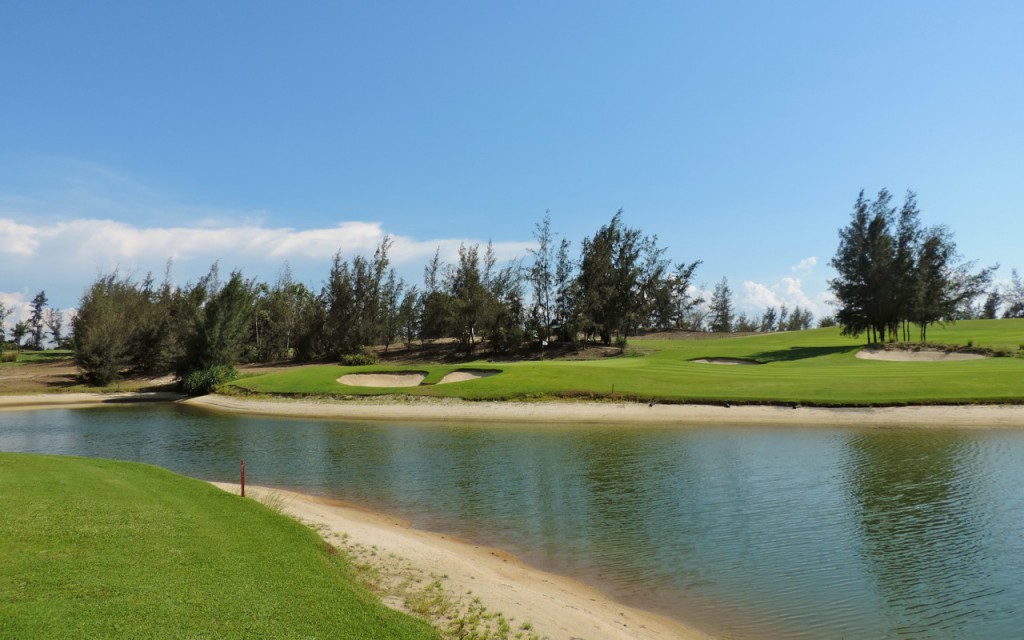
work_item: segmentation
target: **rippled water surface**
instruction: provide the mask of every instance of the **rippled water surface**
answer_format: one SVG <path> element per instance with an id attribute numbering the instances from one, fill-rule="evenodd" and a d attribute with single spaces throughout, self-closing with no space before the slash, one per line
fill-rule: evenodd
<path id="1" fill-rule="evenodd" d="M 237 480 L 239 458 L 245 458 L 249 483 L 283 487 L 360 502 L 407 517 L 418 527 L 441 530 L 510 550 L 534 564 L 585 579 L 622 600 L 689 621 L 727 638 L 1016 638 L 1024 631 L 1024 431 L 735 428 L 607 427 L 373 424 L 214 415 L 171 405 L 0 413 L 0 450 L 100 456 L 148 462 L 203 479 Z"/>

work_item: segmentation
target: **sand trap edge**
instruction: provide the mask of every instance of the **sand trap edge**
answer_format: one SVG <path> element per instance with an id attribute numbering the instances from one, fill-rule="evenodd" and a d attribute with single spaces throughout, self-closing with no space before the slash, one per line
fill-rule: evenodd
<path id="1" fill-rule="evenodd" d="M 386 373 L 361 373 L 347 374 L 337 379 L 338 383 L 348 386 L 354 386 L 384 388 L 418 387 L 425 378 L 428 373 L 415 371 L 416 372 Z"/>
<path id="2" fill-rule="evenodd" d="M 502 370 L 490 369 L 459 369 L 444 376 L 437 384 L 448 384 L 452 383 L 476 380 L 493 376 L 502 373 Z"/>
<path id="3" fill-rule="evenodd" d="M 940 362 L 977 360 L 984 359 L 987 357 L 980 354 L 972 353 L 948 352 L 939 350 L 926 350 L 914 351 L 871 349 L 862 349 L 856 352 L 855 357 L 859 359 L 879 361 L 898 362 Z"/>
<path id="4" fill-rule="evenodd" d="M 730 365 L 762 365 L 763 363 L 753 360 L 738 358 L 699 358 L 697 359 L 690 360 L 690 362 L 701 364 Z"/>

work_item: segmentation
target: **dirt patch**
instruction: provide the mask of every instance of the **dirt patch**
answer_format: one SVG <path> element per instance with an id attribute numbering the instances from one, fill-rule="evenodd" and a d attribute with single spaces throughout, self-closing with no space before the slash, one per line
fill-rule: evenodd
<path id="1" fill-rule="evenodd" d="M 351 386 L 374 387 L 410 387 L 419 386 L 426 376 L 425 372 L 403 372 L 401 373 L 381 373 L 349 374 L 336 379 L 340 384 Z"/>
<path id="2" fill-rule="evenodd" d="M 691 360 L 691 362 L 703 364 L 728 365 L 761 365 L 763 363 L 752 360 L 739 358 L 702 358 Z"/>
<path id="3" fill-rule="evenodd" d="M 938 350 L 921 350 L 917 351 L 897 350 L 863 349 L 855 354 L 857 358 L 869 360 L 901 362 L 932 362 L 978 360 L 986 357 L 975 353 L 950 352 Z"/>
<path id="4" fill-rule="evenodd" d="M 489 377 L 502 372 L 499 370 L 473 370 L 468 369 L 455 371 L 444 376 L 437 384 L 444 384 L 468 381 Z"/>

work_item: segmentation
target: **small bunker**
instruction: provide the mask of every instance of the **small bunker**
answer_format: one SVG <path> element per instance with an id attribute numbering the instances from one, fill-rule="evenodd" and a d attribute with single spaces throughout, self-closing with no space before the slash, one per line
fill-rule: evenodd
<path id="1" fill-rule="evenodd" d="M 412 387 L 420 385 L 426 376 L 426 372 L 400 372 L 398 373 L 364 373 L 348 374 L 336 379 L 340 384 L 351 386 L 374 387 Z"/>
<path id="2" fill-rule="evenodd" d="M 468 381 L 490 377 L 500 373 L 500 370 L 484 369 L 462 369 L 450 373 L 444 376 L 437 384 L 444 384 Z"/>
<path id="3" fill-rule="evenodd" d="M 717 357 L 713 358 L 699 358 L 690 361 L 692 362 L 702 364 L 729 365 L 760 365 L 764 363 L 753 360 L 738 358 Z"/>

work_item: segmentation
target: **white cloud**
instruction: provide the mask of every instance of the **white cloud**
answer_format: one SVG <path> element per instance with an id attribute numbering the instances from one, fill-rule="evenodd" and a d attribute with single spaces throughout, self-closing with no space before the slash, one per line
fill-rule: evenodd
<path id="1" fill-rule="evenodd" d="M 326 276 L 331 257 L 339 251 L 344 258 L 372 254 L 386 234 L 380 223 L 355 221 L 343 222 L 331 227 L 302 230 L 251 223 L 221 226 L 171 226 L 145 227 L 108 219 L 77 219 L 49 224 L 22 223 L 12 218 L 0 218 L 0 257 L 6 268 L 0 274 L 0 287 L 11 290 L 45 288 L 64 306 L 73 306 L 88 283 L 99 274 L 117 269 L 128 274 L 163 273 L 168 258 L 172 261 L 175 280 L 181 283 L 200 276 L 216 260 L 225 269 L 239 268 L 247 275 L 270 280 L 288 261 L 297 279 L 317 287 Z M 439 247 L 443 262 L 455 262 L 459 245 L 486 244 L 474 238 L 418 239 L 394 234 L 389 257 L 401 275 L 410 281 L 418 281 L 424 265 Z M 495 242 L 494 249 L 499 263 L 526 255 L 531 242 Z"/>
<path id="2" fill-rule="evenodd" d="M 818 257 L 812 256 L 802 260 L 790 269 L 795 273 L 802 274 L 809 274 L 817 263 Z"/>
<path id="3" fill-rule="evenodd" d="M 0 251 L 26 258 L 42 258 L 73 262 L 82 266 L 93 265 L 101 268 L 134 261 L 207 259 L 227 261 L 232 258 L 289 260 L 296 259 L 326 260 L 340 251 L 343 256 L 373 252 L 386 234 L 380 224 L 354 221 L 341 223 L 334 227 L 303 230 L 252 225 L 214 227 L 166 227 L 144 228 L 112 220 L 81 219 L 44 226 L 22 224 L 10 219 L 0 219 Z M 463 238 L 447 238 L 424 240 L 392 235 L 391 259 L 396 263 L 410 262 L 432 254 L 440 246 L 443 256 L 454 256 L 460 244 L 484 244 L 478 240 Z M 530 242 L 498 242 L 494 246 L 499 261 L 525 254 Z"/>
<path id="4" fill-rule="evenodd" d="M 4 324 L 8 327 L 12 327 L 19 322 L 25 321 L 31 316 L 31 304 L 24 294 L 13 292 L 6 292 L 0 291 L 0 302 L 3 306 L 5 311 L 11 312 L 4 320 Z"/>
<path id="5" fill-rule="evenodd" d="M 738 305 L 745 308 L 751 312 L 758 313 L 763 312 L 766 307 L 779 307 L 784 304 L 790 309 L 798 306 L 812 311 L 816 317 L 830 312 L 821 299 L 813 300 L 806 295 L 802 288 L 801 280 L 797 278 L 785 277 L 771 285 L 767 285 L 752 281 L 743 281 L 743 290 L 738 299 Z"/>

